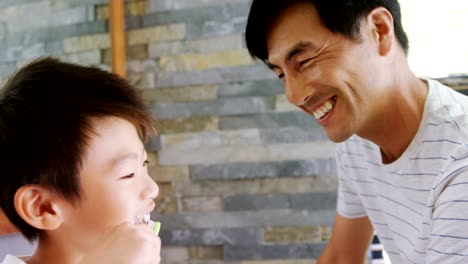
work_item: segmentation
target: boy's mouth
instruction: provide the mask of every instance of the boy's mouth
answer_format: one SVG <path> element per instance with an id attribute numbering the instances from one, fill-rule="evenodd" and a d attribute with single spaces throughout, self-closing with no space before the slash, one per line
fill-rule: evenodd
<path id="1" fill-rule="evenodd" d="M 144 211 L 143 212 L 145 213 L 142 213 L 136 217 L 135 223 L 138 224 L 147 224 L 149 223 L 151 219 L 150 218 L 150 213 L 154 210 L 155 206 L 155 204 L 153 203 Z"/>
<path id="2" fill-rule="evenodd" d="M 138 217 L 137 218 L 137 224 L 148 224 L 150 220 L 150 213 L 147 213 L 142 215 Z"/>
<path id="3" fill-rule="evenodd" d="M 151 227 L 155 235 L 158 235 L 161 227 L 161 223 L 159 222 L 155 222 L 150 219 L 150 213 L 154 210 L 155 206 L 155 205 L 153 202 L 152 204 L 146 212 L 142 214 L 137 217 L 135 223 L 138 224 L 142 224 L 147 225 Z"/>

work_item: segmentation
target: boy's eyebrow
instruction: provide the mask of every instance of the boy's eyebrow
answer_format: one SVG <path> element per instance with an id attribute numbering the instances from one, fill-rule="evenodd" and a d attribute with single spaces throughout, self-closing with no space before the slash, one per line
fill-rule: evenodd
<path id="1" fill-rule="evenodd" d="M 112 163 L 112 166 L 115 166 L 127 160 L 138 160 L 138 155 L 135 153 L 128 153 L 119 156 L 113 159 L 111 163 Z"/>
<path id="2" fill-rule="evenodd" d="M 118 164 L 124 162 L 122 161 L 131 160 L 139 160 L 139 158 L 138 154 L 134 153 L 128 153 L 118 156 L 111 161 L 112 166 L 116 166 Z M 142 152 L 142 156 L 144 156 L 145 150 L 145 149 L 143 146 Z"/>
<path id="3" fill-rule="evenodd" d="M 316 47 L 313 43 L 309 42 L 302 41 L 297 43 L 288 51 L 285 61 L 288 62 L 290 62 L 293 58 L 299 54 L 303 53 L 305 50 L 310 49 L 315 49 Z M 271 70 L 278 69 L 279 67 L 267 61 L 267 65 Z"/>

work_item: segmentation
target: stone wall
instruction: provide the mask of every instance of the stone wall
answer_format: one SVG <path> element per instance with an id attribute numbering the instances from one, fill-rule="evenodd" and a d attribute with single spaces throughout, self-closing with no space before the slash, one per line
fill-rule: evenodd
<path id="1" fill-rule="evenodd" d="M 160 136 L 151 139 L 148 145 L 152 162 L 150 173 L 161 188 L 153 218 L 162 221 L 163 263 L 299 264 L 314 263 L 329 238 L 335 212 L 337 182 L 334 164 L 334 144 L 328 142 L 324 133 L 311 117 L 294 108 L 287 102 L 280 83 L 265 66 L 253 61 L 246 51 L 243 36 L 250 0 L 136 0 L 126 2 L 127 50 L 127 71 L 130 82 L 142 89 L 160 126 Z M 38 56 L 53 55 L 68 61 L 110 69 L 110 60 L 108 24 L 108 6 L 106 0 L 1 0 L 0 8 L 0 79 L 5 80 L 17 67 Z M 460 87 L 466 87 L 466 81 L 461 77 Z"/>

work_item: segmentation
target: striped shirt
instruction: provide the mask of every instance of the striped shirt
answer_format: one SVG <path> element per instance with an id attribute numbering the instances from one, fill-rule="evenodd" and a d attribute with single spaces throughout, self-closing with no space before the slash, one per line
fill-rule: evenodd
<path id="1" fill-rule="evenodd" d="M 383 164 L 379 146 L 355 135 L 337 147 L 337 164 L 339 182 L 337 212 L 344 217 L 351 218 L 368 217 L 393 264 L 406 263 L 441 263 L 445 264 L 456 263 L 468 263 L 468 115 L 468 97 L 461 94 L 433 80 L 428 80 L 429 90 L 424 109 L 423 117 L 416 135 L 401 157 L 390 164 Z"/>

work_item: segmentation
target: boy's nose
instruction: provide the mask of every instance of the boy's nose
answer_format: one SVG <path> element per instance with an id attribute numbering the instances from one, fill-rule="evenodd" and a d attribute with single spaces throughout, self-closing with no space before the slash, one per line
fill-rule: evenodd
<path id="1" fill-rule="evenodd" d="M 154 199 L 158 196 L 159 192 L 159 188 L 156 182 L 148 175 L 147 180 L 145 183 L 145 187 L 143 193 L 143 199 Z"/>

